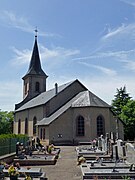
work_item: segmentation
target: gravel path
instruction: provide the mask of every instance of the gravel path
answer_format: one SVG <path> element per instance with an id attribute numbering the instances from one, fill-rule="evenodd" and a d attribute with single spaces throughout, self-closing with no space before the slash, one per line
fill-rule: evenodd
<path id="1" fill-rule="evenodd" d="M 75 146 L 60 146 L 61 151 L 57 162 L 55 165 L 50 165 L 44 166 L 42 167 L 44 172 L 46 172 L 46 174 L 48 178 L 48 180 L 82 180 L 81 171 L 80 167 L 78 166 L 77 165 L 77 157 L 75 149 Z"/>

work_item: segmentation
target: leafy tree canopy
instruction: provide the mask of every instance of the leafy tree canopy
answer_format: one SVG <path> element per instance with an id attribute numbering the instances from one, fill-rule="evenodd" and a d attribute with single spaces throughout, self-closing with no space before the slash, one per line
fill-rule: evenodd
<path id="1" fill-rule="evenodd" d="M 120 114 L 120 118 L 124 121 L 126 125 L 125 128 L 125 138 L 130 140 L 134 140 L 135 136 L 135 100 L 129 100 L 126 105 L 125 104 L 122 108 L 122 113 Z"/>
<path id="2" fill-rule="evenodd" d="M 12 128 L 14 117 L 12 110 L 11 112 L 5 111 L 0 111 L 0 134 L 7 134 L 12 133 Z"/>
<path id="3" fill-rule="evenodd" d="M 134 132 L 135 126 L 135 100 L 132 100 L 130 96 L 129 97 L 129 93 L 126 92 L 126 87 L 124 86 L 123 88 L 117 89 L 117 94 L 116 92 L 115 98 L 112 102 L 112 109 L 115 113 L 117 117 L 119 117 L 124 123 L 125 121 L 124 133 L 125 139 L 127 139 L 134 140 L 135 136 L 135 130 Z"/>
<path id="4" fill-rule="evenodd" d="M 118 117 L 119 117 L 122 112 L 122 110 L 123 106 L 127 104 L 127 102 L 132 98 L 128 95 L 130 94 L 126 92 L 126 88 L 125 85 L 122 89 L 122 86 L 119 90 L 118 88 L 115 96 L 115 98 L 116 99 L 112 100 L 112 109 L 116 114 Z"/>

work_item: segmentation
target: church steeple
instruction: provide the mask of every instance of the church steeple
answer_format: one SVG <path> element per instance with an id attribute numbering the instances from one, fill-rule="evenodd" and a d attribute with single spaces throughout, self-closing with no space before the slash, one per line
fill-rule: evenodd
<path id="1" fill-rule="evenodd" d="M 28 71 L 25 76 L 27 75 L 31 75 L 38 74 L 36 75 L 46 76 L 46 79 L 48 77 L 43 70 L 42 71 L 41 64 L 39 54 L 37 42 L 37 35 L 35 35 L 35 41 L 33 50 L 31 59 Z"/>
<path id="2" fill-rule="evenodd" d="M 22 79 L 24 80 L 23 97 L 24 98 L 31 99 L 41 93 L 45 91 L 46 91 L 46 78 L 48 77 L 42 69 L 40 59 L 38 47 L 37 38 L 37 30 L 34 31 L 36 32 L 34 45 L 30 62 L 28 70 L 26 74 Z"/>

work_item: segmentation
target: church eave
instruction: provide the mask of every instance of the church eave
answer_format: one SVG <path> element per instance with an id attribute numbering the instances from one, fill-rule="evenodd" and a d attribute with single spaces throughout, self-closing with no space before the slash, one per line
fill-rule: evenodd
<path id="1" fill-rule="evenodd" d="M 35 76 L 48 78 L 48 74 L 47 76 L 44 72 L 42 73 L 38 73 L 34 72 L 36 73 L 32 72 L 27 72 L 26 75 L 25 74 L 22 78 L 23 80 L 27 78 L 27 77 L 34 76 L 35 74 Z"/>

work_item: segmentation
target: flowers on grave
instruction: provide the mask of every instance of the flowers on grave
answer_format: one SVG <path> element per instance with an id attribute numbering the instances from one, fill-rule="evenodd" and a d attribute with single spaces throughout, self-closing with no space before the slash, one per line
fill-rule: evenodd
<path id="1" fill-rule="evenodd" d="M 8 173 L 9 175 L 11 180 L 17 180 L 19 175 L 19 173 L 13 165 L 11 165 L 8 169 Z"/>
<path id="2" fill-rule="evenodd" d="M 86 162 L 86 159 L 82 156 L 78 158 L 78 160 L 77 165 L 81 165 L 81 164 Z"/>
<path id="3" fill-rule="evenodd" d="M 32 179 L 29 175 L 25 175 L 25 180 L 32 180 Z"/>
<path id="4" fill-rule="evenodd" d="M 27 174 L 25 173 L 27 172 L 22 172 L 24 173 L 21 173 L 24 180 L 32 180 L 31 176 Z"/>
<path id="5" fill-rule="evenodd" d="M 48 148 L 48 153 L 51 154 L 54 149 L 54 145 L 52 143 Z"/>

